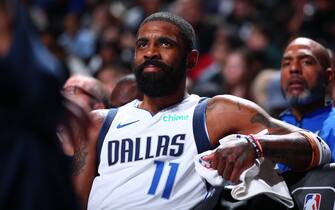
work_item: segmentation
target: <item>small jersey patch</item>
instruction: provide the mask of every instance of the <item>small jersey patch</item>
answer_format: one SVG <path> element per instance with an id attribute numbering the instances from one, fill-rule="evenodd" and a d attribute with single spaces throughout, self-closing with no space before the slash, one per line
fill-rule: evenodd
<path id="1" fill-rule="evenodd" d="M 303 209 L 306 210 L 319 210 L 320 205 L 321 201 L 321 194 L 317 193 L 310 193 L 306 195 L 304 201 L 304 205 Z"/>

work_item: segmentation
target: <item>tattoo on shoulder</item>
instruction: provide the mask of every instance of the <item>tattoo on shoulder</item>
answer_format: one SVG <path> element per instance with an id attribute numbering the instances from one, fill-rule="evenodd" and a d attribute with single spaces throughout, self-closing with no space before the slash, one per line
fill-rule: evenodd
<path id="1" fill-rule="evenodd" d="M 207 105 L 206 108 L 207 111 L 212 110 L 214 109 L 217 103 L 216 100 L 209 100 Z"/>
<path id="2" fill-rule="evenodd" d="M 72 167 L 72 175 L 74 175 L 75 176 L 80 174 L 83 170 L 86 163 L 87 156 L 88 154 L 87 150 L 87 146 L 85 142 L 84 144 L 81 145 L 78 150 L 76 150 L 73 158 Z"/>
<path id="3" fill-rule="evenodd" d="M 237 100 L 236 104 L 238 108 L 238 110 L 241 110 L 241 105 Z"/>
<path id="4" fill-rule="evenodd" d="M 252 122 L 250 123 L 259 123 L 263 125 L 268 128 L 276 128 L 280 127 L 276 124 L 272 123 L 265 117 L 262 114 L 258 113 L 256 114 L 252 117 L 250 121 Z"/>

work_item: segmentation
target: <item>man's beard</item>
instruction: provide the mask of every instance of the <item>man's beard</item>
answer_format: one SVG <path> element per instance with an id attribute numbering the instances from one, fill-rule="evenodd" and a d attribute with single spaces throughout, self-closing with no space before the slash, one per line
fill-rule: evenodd
<path id="1" fill-rule="evenodd" d="M 138 88 L 146 95 L 153 97 L 157 97 L 166 96 L 171 94 L 178 89 L 179 86 L 186 76 L 186 62 L 181 62 L 176 69 L 158 60 L 146 60 L 145 62 L 139 65 L 134 68 L 134 72 Z M 160 68 L 160 71 L 152 73 L 143 72 L 144 68 L 149 65 L 153 65 Z M 185 61 L 187 59 L 181 59 L 181 61 Z"/>
<path id="2" fill-rule="evenodd" d="M 324 81 L 321 79 L 320 79 L 318 84 L 314 87 L 312 88 L 308 88 L 308 86 L 306 83 L 304 84 L 305 88 L 303 92 L 301 94 L 293 96 L 291 96 L 287 94 L 282 90 L 282 93 L 291 106 L 295 107 L 307 105 L 317 101 L 325 98 L 325 94 L 326 88 L 325 81 Z"/>

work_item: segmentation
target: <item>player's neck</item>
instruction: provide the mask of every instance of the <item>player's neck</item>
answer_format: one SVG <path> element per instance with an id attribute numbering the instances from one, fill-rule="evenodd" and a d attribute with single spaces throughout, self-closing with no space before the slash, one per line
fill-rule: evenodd
<path id="1" fill-rule="evenodd" d="M 178 91 L 173 94 L 165 96 L 152 98 L 146 95 L 144 95 L 143 101 L 139 106 L 139 108 L 149 111 L 152 115 L 154 115 L 160 111 L 168 107 L 178 103 L 182 101 L 188 94 L 183 90 L 184 91 Z"/>

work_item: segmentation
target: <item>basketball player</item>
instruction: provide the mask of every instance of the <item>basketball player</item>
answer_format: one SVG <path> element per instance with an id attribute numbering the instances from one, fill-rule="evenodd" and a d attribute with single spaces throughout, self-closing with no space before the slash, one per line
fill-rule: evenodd
<path id="1" fill-rule="evenodd" d="M 198 95 L 190 95 L 185 92 L 186 72 L 197 64 L 198 52 L 194 48 L 194 31 L 191 25 L 183 19 L 170 13 L 160 12 L 147 17 L 139 27 L 135 49 L 134 70 L 138 87 L 145 94 L 142 101 L 136 100 L 117 109 L 94 111 L 94 125 L 90 128 L 90 138 L 82 143 L 76 151 L 77 169 L 74 175 L 76 187 L 83 204 L 87 202 L 89 210 L 110 209 L 135 209 L 140 210 L 151 209 L 190 209 L 206 199 L 207 191 L 206 184 L 195 171 L 193 161 L 195 155 L 218 146 L 219 140 L 228 135 L 238 133 L 236 140 L 227 142 L 215 152 L 203 159 L 215 170 L 226 179 L 236 183 L 241 173 L 255 162 L 256 158 L 264 157 L 276 162 L 281 162 L 296 170 L 306 170 L 329 160 L 328 148 L 314 136 L 293 126 L 272 118 L 256 104 L 240 98 L 226 95 L 218 96 L 202 101 Z M 270 135 L 248 135 L 257 133 L 267 128 Z"/>

